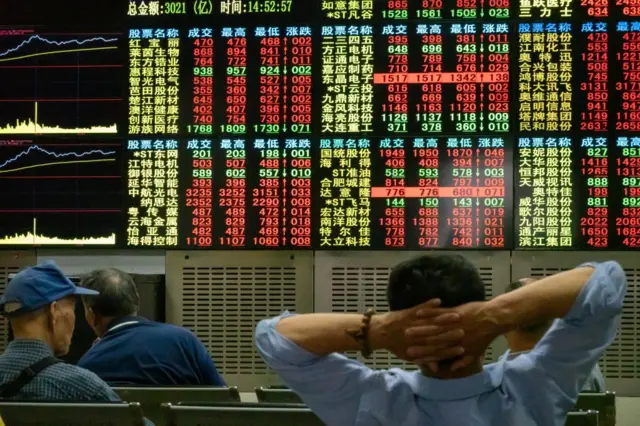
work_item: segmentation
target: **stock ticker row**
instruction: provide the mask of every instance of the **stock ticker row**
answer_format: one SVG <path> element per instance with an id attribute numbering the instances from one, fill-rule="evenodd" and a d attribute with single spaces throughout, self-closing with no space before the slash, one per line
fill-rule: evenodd
<path id="1" fill-rule="evenodd" d="M 56 246 L 205 249 L 546 249 L 640 250 L 640 0 L 331 0 L 115 1 L 91 6 L 74 0 L 75 9 L 33 9 L 33 25 L 17 12 L 0 33 L 0 247 Z"/>

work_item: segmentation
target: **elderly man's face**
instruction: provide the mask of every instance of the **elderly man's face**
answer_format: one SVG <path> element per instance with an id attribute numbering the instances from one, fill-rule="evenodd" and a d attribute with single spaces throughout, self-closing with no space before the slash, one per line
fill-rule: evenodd
<path id="1" fill-rule="evenodd" d="M 67 354 L 69 351 L 75 326 L 75 310 L 76 298 L 72 296 L 60 300 L 51 304 L 50 311 L 50 326 L 51 328 L 53 349 L 56 355 L 61 356 Z"/>

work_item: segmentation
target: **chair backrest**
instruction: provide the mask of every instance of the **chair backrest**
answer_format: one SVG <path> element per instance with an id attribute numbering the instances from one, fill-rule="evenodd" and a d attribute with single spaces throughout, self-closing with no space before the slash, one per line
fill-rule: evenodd
<path id="1" fill-rule="evenodd" d="M 573 412 L 569 413 L 566 421 L 565 426 L 599 426 L 598 412 L 594 411 L 588 411 L 584 412 Z"/>
<path id="2" fill-rule="evenodd" d="M 240 395 L 237 388 L 233 387 L 229 388 L 221 387 L 117 387 L 113 389 L 120 397 L 124 401 L 133 402 L 137 402 L 141 404 L 144 415 L 158 426 L 164 424 L 161 406 L 164 403 L 171 403 L 175 404 L 182 401 L 186 401 L 195 403 L 216 401 L 221 402 L 241 402 Z"/>
<path id="3" fill-rule="evenodd" d="M 272 403 L 250 402 L 198 402 L 197 404 L 188 402 L 180 402 L 174 405 L 184 406 L 211 407 L 243 408 L 252 408 L 265 409 L 278 408 L 309 409 L 306 405 L 299 403 Z"/>
<path id="4" fill-rule="evenodd" d="M 0 416 L 6 426 L 144 426 L 143 414 L 139 404 L 113 403 L 103 403 L 99 404 L 91 403 L 53 403 L 31 402 L 0 402 Z"/>
<path id="5" fill-rule="evenodd" d="M 174 406 L 170 404 L 164 404 L 165 418 L 168 419 L 167 426 L 257 426 L 324 426 L 324 423 L 307 408 L 268 408 L 264 407 L 258 408 L 222 407 Z"/>
<path id="6" fill-rule="evenodd" d="M 576 409 L 583 411 L 594 410 L 599 412 L 599 426 L 615 426 L 616 422 L 616 397 L 614 392 L 607 392 L 605 393 L 581 393 L 576 404 Z"/>
<path id="7" fill-rule="evenodd" d="M 290 390 L 280 389 L 272 389 L 260 387 L 255 389 L 256 396 L 259 402 L 268 403 L 303 403 L 300 397 L 294 392 Z"/>

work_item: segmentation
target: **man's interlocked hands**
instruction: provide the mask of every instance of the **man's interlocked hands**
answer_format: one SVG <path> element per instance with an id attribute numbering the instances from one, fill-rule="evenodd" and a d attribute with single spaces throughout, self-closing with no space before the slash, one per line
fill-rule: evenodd
<path id="1" fill-rule="evenodd" d="M 472 303 L 455 308 L 440 308 L 440 300 L 432 300 L 414 308 L 373 316 L 369 336 L 369 340 L 372 348 L 389 350 L 399 358 L 422 365 L 428 365 L 437 372 L 437 361 L 457 359 L 451 366 L 452 371 L 466 366 L 482 355 L 498 334 L 496 326 L 483 311 L 484 302 Z"/>

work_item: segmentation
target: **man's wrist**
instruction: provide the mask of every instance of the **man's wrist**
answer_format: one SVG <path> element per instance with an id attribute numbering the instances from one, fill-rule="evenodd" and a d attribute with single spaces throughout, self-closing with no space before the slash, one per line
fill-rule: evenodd
<path id="1" fill-rule="evenodd" d="M 371 350 L 374 351 L 382 350 L 386 349 L 386 343 L 388 334 L 387 319 L 388 314 L 376 314 L 371 317 L 371 321 L 369 325 L 368 336 L 368 343 Z"/>

